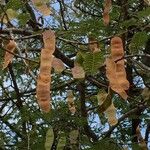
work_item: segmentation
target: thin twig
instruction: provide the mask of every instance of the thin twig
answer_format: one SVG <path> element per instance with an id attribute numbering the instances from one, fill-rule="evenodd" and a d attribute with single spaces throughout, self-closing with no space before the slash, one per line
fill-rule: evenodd
<path id="1" fill-rule="evenodd" d="M 139 105 L 139 106 L 129 111 L 121 117 L 118 119 L 118 123 L 115 125 L 111 127 L 110 128 L 107 132 L 104 133 L 104 138 L 111 136 L 110 135 L 113 131 L 119 124 L 119 123 L 128 117 L 130 117 L 130 116 L 138 111 L 139 111 L 139 109 L 143 111 L 144 110 L 148 107 L 144 105 Z"/>

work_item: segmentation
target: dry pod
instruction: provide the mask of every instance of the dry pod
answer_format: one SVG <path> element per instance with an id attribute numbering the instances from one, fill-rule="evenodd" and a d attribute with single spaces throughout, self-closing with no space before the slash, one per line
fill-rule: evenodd
<path id="1" fill-rule="evenodd" d="M 109 85 L 111 89 L 118 93 L 122 98 L 126 100 L 128 96 L 127 95 L 125 91 L 121 86 L 119 83 L 119 80 L 116 73 L 116 64 L 113 60 L 112 58 L 107 58 L 106 61 L 106 75 L 109 81 Z"/>
<path id="2" fill-rule="evenodd" d="M 126 73 L 124 59 L 123 60 L 124 54 L 123 44 L 122 41 L 120 37 L 115 37 L 111 39 L 111 55 L 110 57 L 106 59 L 106 75 L 109 81 L 109 86 L 110 84 L 111 89 L 118 93 L 122 98 L 126 100 L 128 96 L 127 97 L 126 90 L 130 89 L 129 88 L 129 83 L 126 77 Z"/>
<path id="3" fill-rule="evenodd" d="M 47 30 L 43 32 L 43 36 L 44 48 L 45 48 L 50 50 L 50 53 L 54 53 L 55 49 L 55 45 L 54 44 L 56 39 L 54 38 L 55 34 L 54 36 L 54 31 L 50 30 Z"/>
<path id="4" fill-rule="evenodd" d="M 114 60 L 115 61 L 119 59 L 123 58 L 124 54 L 124 52 L 122 40 L 120 37 L 113 37 L 111 40 L 111 56 Z"/>
<path id="5" fill-rule="evenodd" d="M 112 4 L 111 0 L 105 0 L 104 2 L 104 6 L 103 17 L 103 21 L 105 26 L 107 26 L 108 25 L 110 21 L 110 17 L 109 14 Z"/>
<path id="6" fill-rule="evenodd" d="M 41 51 L 40 69 L 40 72 L 37 81 L 37 85 L 36 92 L 38 103 L 41 109 L 46 113 L 50 111 L 51 107 L 51 102 L 50 91 L 51 85 L 50 87 L 51 81 L 51 71 L 52 65 L 53 55 L 52 55 L 55 50 L 55 35 L 53 31 L 49 30 L 50 31 L 45 31 L 43 34 L 44 47 Z"/>
<path id="7" fill-rule="evenodd" d="M 59 59 L 55 57 L 54 56 L 52 63 L 52 67 L 54 68 L 55 72 L 60 73 L 64 70 L 65 70 L 65 66 L 61 59 Z"/>
<path id="8" fill-rule="evenodd" d="M 96 53 L 94 52 L 99 52 L 100 51 L 100 47 L 98 42 L 95 38 L 91 37 L 89 37 L 88 39 L 88 43 L 89 49 L 92 51 L 90 52 Z"/>
<path id="9" fill-rule="evenodd" d="M 141 134 L 139 126 L 136 128 L 136 133 L 139 143 L 139 147 L 140 145 L 141 150 L 148 150 L 146 143 Z"/>
<path id="10" fill-rule="evenodd" d="M 67 101 L 69 109 L 72 114 L 75 114 L 76 110 L 74 102 L 74 98 L 73 94 L 71 90 L 69 90 L 67 94 Z"/>
<path id="11" fill-rule="evenodd" d="M 145 3 L 149 6 L 150 6 L 150 0 L 144 0 Z"/>
<path id="12" fill-rule="evenodd" d="M 111 126 L 112 126 L 118 123 L 118 121 L 116 117 L 116 108 L 115 108 L 113 103 L 112 103 L 105 112 L 106 116 L 108 117 L 108 121 Z"/>
<path id="13" fill-rule="evenodd" d="M 125 64 L 124 61 L 123 56 L 124 58 L 124 52 L 122 40 L 120 37 L 115 37 L 111 39 L 111 56 L 114 61 L 119 60 L 116 63 L 116 73 L 118 81 L 120 85 L 124 90 L 128 90 L 129 88 L 129 83 L 127 79 L 126 78 Z M 120 60 L 118 59 L 122 59 Z"/>
<path id="14" fill-rule="evenodd" d="M 83 68 L 79 63 L 75 63 L 74 66 L 75 67 L 71 69 L 72 73 L 74 79 L 81 79 L 85 78 L 85 72 Z"/>
<path id="15" fill-rule="evenodd" d="M 69 139 L 71 146 L 73 144 L 77 144 L 78 140 L 77 142 L 77 139 L 79 135 L 79 130 L 72 130 L 69 134 Z"/>
<path id="16" fill-rule="evenodd" d="M 5 52 L 4 61 L 3 65 L 3 69 L 5 69 L 9 64 L 10 63 L 11 63 L 14 56 L 13 54 L 10 54 L 13 53 L 16 48 L 16 44 L 14 40 L 10 40 L 8 44 L 6 46 L 6 50 L 9 50 Z M 9 52 L 10 52 L 11 53 L 9 53 Z"/>
<path id="17" fill-rule="evenodd" d="M 52 13 L 50 9 L 47 5 L 45 1 L 43 0 L 44 1 L 40 0 L 32 0 L 33 3 L 38 11 L 39 11 L 45 16 L 47 16 L 51 14 Z"/>
<path id="18" fill-rule="evenodd" d="M 103 91 L 99 91 L 97 95 L 98 105 L 103 105 L 101 104 L 105 101 L 108 94 L 107 92 Z"/>
<path id="19" fill-rule="evenodd" d="M 126 77 L 126 71 L 124 65 L 125 67 L 124 60 L 121 60 L 117 62 L 116 65 L 116 74 L 118 81 L 119 85 L 125 90 L 128 90 L 130 85 L 129 86 L 129 82 Z"/>
<path id="20" fill-rule="evenodd" d="M 145 101 L 149 101 L 150 99 L 150 88 L 146 87 L 143 89 L 141 96 L 142 94 L 142 96 Z"/>

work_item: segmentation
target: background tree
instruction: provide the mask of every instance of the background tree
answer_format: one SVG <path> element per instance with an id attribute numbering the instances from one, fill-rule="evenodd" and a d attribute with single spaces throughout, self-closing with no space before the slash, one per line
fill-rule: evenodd
<path id="1" fill-rule="evenodd" d="M 12 150 L 15 149 L 33 150 L 56 149 L 70 149 L 75 150 L 81 149 L 102 150 L 131 148 L 136 150 L 141 149 L 143 150 L 148 149 L 150 124 L 149 115 L 150 111 L 149 107 L 150 97 L 150 67 L 149 63 L 150 53 L 149 47 L 150 43 L 150 13 L 149 0 L 113 0 L 112 2 L 109 0 L 102 1 L 94 0 L 42 0 L 44 1 L 36 0 L 1 0 L 0 5 L 0 68 L 0 149 Z M 55 31 L 56 39 L 56 46 L 54 56 L 62 61 L 65 67 L 61 71 L 56 70 L 56 63 L 53 67 L 51 74 L 52 81 L 51 85 L 52 109 L 49 113 L 43 113 L 40 109 L 37 103 L 36 93 L 37 79 L 39 73 L 41 49 L 44 47 L 43 36 L 43 32 L 49 29 Z M 125 54 L 120 60 L 126 60 L 126 67 L 127 79 L 131 85 L 127 91 L 128 96 L 127 100 L 123 100 L 118 94 L 109 88 L 109 82 L 106 76 L 106 65 L 105 60 L 110 54 L 110 40 L 115 36 L 119 36 L 122 40 Z M 108 109 L 112 103 L 114 106 L 110 116 L 115 116 L 115 108 L 117 119 L 113 126 L 109 121 Z M 6 53 L 14 60 L 3 70 Z M 10 51 L 10 40 L 16 43 Z M 76 79 L 79 75 L 83 79 Z"/>

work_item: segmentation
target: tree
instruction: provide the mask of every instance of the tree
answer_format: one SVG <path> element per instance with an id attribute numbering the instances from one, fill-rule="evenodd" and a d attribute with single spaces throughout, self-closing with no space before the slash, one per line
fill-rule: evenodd
<path id="1" fill-rule="evenodd" d="M 150 119 L 149 121 L 150 83 L 150 67 L 149 63 L 150 53 L 150 27 L 149 23 L 150 13 L 150 0 L 112 0 L 106 0 L 102 1 L 94 0 L 47 0 L 43 1 L 37 0 L 2 0 L 0 3 L 0 16 L 1 20 L 0 27 L 0 122 L 0 149 L 19 149 L 31 150 L 58 149 L 72 150 L 85 149 L 89 150 L 104 149 L 110 149 L 119 150 L 128 148 L 145 150 L 148 149 L 149 143 Z M 47 106 L 41 107 L 38 94 L 39 90 L 46 92 L 45 88 L 41 88 L 39 81 L 44 82 L 43 79 L 39 79 L 41 65 L 45 60 L 45 56 L 49 60 L 53 58 L 48 69 L 49 73 L 46 79 L 49 84 L 51 76 L 51 87 L 47 86 L 48 96 L 51 96 L 52 107 L 48 113 L 43 112 Z M 123 90 L 127 100 L 119 92 L 122 88 L 119 84 L 121 80 L 118 75 L 113 83 L 117 86 L 117 90 L 113 88 L 110 77 L 115 78 L 107 72 L 117 75 L 114 68 L 108 67 L 108 58 L 110 58 L 115 67 L 118 62 L 122 62 L 123 75 L 129 84 L 129 88 Z M 113 56 L 112 47 L 119 48 L 112 43 L 114 38 L 119 38 L 119 43 L 121 46 L 122 54 L 117 53 Z M 43 59 L 41 52 L 47 48 L 46 44 L 55 47 L 53 57 L 47 50 Z M 50 34 L 55 32 L 55 37 Z M 50 70 L 51 64 L 54 67 Z M 40 85 L 38 90 L 36 90 L 38 85 Z M 51 33 L 46 34 L 47 31 Z M 52 39 L 57 41 L 55 43 Z M 117 59 L 112 58 L 117 57 Z"/>

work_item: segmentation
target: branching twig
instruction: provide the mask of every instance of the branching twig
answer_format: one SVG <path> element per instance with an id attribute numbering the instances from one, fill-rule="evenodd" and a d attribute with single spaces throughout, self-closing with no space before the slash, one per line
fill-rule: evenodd
<path id="1" fill-rule="evenodd" d="M 118 123 L 115 125 L 111 127 L 110 128 L 104 135 L 104 138 L 111 136 L 110 135 L 113 131 L 119 124 L 119 123 L 128 117 L 130 117 L 130 116 L 138 111 L 139 111 L 139 109 L 143 111 L 144 110 L 148 107 L 144 105 L 139 105 L 138 107 L 133 109 L 129 111 L 121 117 L 118 119 Z"/>

